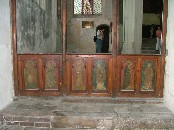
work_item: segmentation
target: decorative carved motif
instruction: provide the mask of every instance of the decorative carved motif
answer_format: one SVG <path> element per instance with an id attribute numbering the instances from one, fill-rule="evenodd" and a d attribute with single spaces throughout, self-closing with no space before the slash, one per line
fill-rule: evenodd
<path id="1" fill-rule="evenodd" d="M 134 90 L 135 85 L 134 81 L 135 83 L 135 63 L 129 60 L 127 61 L 123 61 L 122 65 L 121 76 L 121 90 L 132 91 Z"/>
<path id="2" fill-rule="evenodd" d="M 153 66 L 155 66 L 153 61 L 145 61 L 143 65 L 142 74 L 142 84 L 141 82 L 142 86 L 141 84 L 141 90 L 144 91 L 153 91 L 154 89 L 154 83 L 155 77 L 154 73 L 155 71 L 155 67 Z"/>
<path id="3" fill-rule="evenodd" d="M 25 85 L 25 89 L 37 89 L 38 87 L 38 77 L 37 66 L 35 62 L 31 60 L 28 60 L 25 65 L 24 72 L 24 79 L 25 77 L 24 81 Z"/>
<path id="4" fill-rule="evenodd" d="M 106 90 L 106 81 L 107 83 L 106 74 L 106 62 L 102 60 L 97 60 L 94 65 L 93 72 L 93 81 L 92 86 L 93 84 L 93 90 L 97 91 L 100 90 Z"/>
<path id="5" fill-rule="evenodd" d="M 84 63 L 83 64 L 83 60 L 78 60 L 73 64 L 72 73 L 72 90 L 86 90 L 86 86 L 87 82 L 86 80 L 87 78 L 86 71 L 86 67 Z"/>
<path id="6" fill-rule="evenodd" d="M 45 89 L 57 89 L 58 87 L 58 82 L 57 84 L 58 76 L 58 70 L 56 66 L 56 63 L 55 62 L 50 60 L 50 61 L 47 62 L 45 68 Z"/>

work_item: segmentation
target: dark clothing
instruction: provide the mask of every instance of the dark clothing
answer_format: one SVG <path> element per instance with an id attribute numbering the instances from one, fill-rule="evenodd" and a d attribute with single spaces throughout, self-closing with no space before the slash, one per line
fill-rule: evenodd
<path id="1" fill-rule="evenodd" d="M 96 53 L 101 53 L 101 51 L 103 40 L 99 39 L 97 39 L 96 42 Z"/>

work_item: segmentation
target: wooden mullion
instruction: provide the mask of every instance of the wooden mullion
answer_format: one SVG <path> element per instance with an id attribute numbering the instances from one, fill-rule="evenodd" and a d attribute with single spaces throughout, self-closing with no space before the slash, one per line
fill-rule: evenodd
<path id="1" fill-rule="evenodd" d="M 117 18 L 118 20 L 118 13 L 117 15 L 118 9 L 118 0 L 114 0 L 113 3 L 114 1 L 113 5 L 114 9 L 113 7 L 113 24 L 112 28 L 113 32 L 113 44 L 112 53 L 113 63 L 112 61 L 113 67 L 113 74 L 112 72 L 113 77 L 117 77 L 118 78 L 116 74 L 117 57 L 118 54 L 117 49 L 117 27 L 118 23 Z M 118 79 L 111 81 L 113 82 L 112 85 L 112 97 L 116 97 L 116 94 L 118 94 L 118 90 L 116 84 L 118 84 L 119 80 L 118 82 Z M 117 67 L 118 69 L 118 66 Z"/>
<path id="2" fill-rule="evenodd" d="M 62 62 L 62 69 L 63 77 L 62 81 L 63 79 L 62 84 L 62 92 L 61 92 L 64 96 L 67 92 L 65 91 L 67 90 L 66 87 L 66 43 L 67 45 L 66 41 L 67 25 L 66 26 L 67 20 L 67 2 L 66 0 L 62 0 L 62 31 L 63 29 L 62 33 L 62 37 L 63 43 L 62 41 L 63 47 Z"/>
<path id="3" fill-rule="evenodd" d="M 82 6 L 82 9 L 81 14 L 84 14 L 84 0 L 82 0 L 82 4 L 81 2 Z"/>
<path id="4" fill-rule="evenodd" d="M 94 0 L 91 0 L 91 3 L 92 7 L 91 5 L 92 11 L 92 15 L 94 15 Z"/>

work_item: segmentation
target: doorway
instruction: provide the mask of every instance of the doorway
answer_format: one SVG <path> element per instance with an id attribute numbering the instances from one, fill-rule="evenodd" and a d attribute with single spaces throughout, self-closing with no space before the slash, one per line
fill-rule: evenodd
<path id="1" fill-rule="evenodd" d="M 111 33 L 109 33 L 110 31 L 110 27 L 108 25 L 102 24 L 96 27 L 96 34 L 98 29 L 99 30 L 104 29 L 104 34 L 103 32 L 104 36 L 101 50 L 101 53 L 109 53 L 109 43 L 113 44 L 112 43 L 111 39 L 112 40 L 111 38 L 113 37 L 108 35 Z M 111 51 L 111 48 L 110 49 Z"/>

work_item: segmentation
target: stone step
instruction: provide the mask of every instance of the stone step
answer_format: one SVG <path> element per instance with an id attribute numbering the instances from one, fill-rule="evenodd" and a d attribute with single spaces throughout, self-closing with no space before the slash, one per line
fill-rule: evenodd
<path id="1" fill-rule="evenodd" d="M 96 130 L 100 129 L 107 130 L 114 130 L 149 129 L 169 129 L 174 128 L 174 116 L 171 111 L 167 109 L 163 102 L 163 99 L 149 98 L 122 98 L 88 97 L 49 97 L 42 98 L 30 97 L 21 97 L 14 100 L 10 105 L 0 112 L 0 122 L 1 128 L 12 126 L 21 126 L 19 127 L 26 130 L 31 129 L 44 129 L 63 130 L 83 129 Z"/>
<path id="2" fill-rule="evenodd" d="M 157 48 L 155 47 L 147 47 L 145 46 L 140 49 L 145 50 L 155 50 Z"/>
<path id="3" fill-rule="evenodd" d="M 32 116 L 33 120 L 25 120 L 24 122 L 24 118 L 32 118 L 30 117 L 22 117 L 20 121 L 14 118 L 17 118 L 15 117 L 7 117 L 9 118 L 13 118 L 12 120 L 4 121 L 3 125 L 8 126 L 13 126 L 13 125 L 25 127 L 30 128 L 45 128 L 66 129 L 103 129 L 107 130 L 116 129 L 121 130 L 142 129 L 166 129 L 173 128 L 174 130 L 174 119 L 173 115 L 164 113 L 159 114 L 157 113 L 134 113 L 136 112 L 130 113 L 80 113 L 73 113 L 61 112 L 61 115 L 58 111 L 54 116 L 46 117 L 50 118 L 50 122 L 44 121 L 46 122 L 44 122 L 40 120 L 36 121 L 36 118 L 44 118 L 42 117 L 33 117 Z"/>
<path id="4" fill-rule="evenodd" d="M 174 128 L 174 118 L 169 114 L 170 115 L 164 114 L 160 114 L 138 113 L 121 113 L 123 114 L 115 113 L 106 114 L 102 113 L 101 114 L 97 113 L 94 113 L 93 116 L 91 115 L 88 116 L 86 112 L 84 115 L 81 113 L 77 113 L 74 115 L 67 115 L 62 113 L 62 115 L 56 116 L 51 117 L 52 127 L 57 128 L 61 128 L 86 129 L 102 129 L 111 130 L 116 129 L 121 130 L 140 129 L 165 129 Z"/>
<path id="5" fill-rule="evenodd" d="M 163 99 L 161 98 L 116 98 L 100 97 L 64 97 L 66 98 L 62 98 L 62 102 L 65 103 L 100 103 L 104 104 L 102 103 L 113 104 L 135 104 L 133 103 L 138 104 L 159 104 L 163 103 Z"/>

